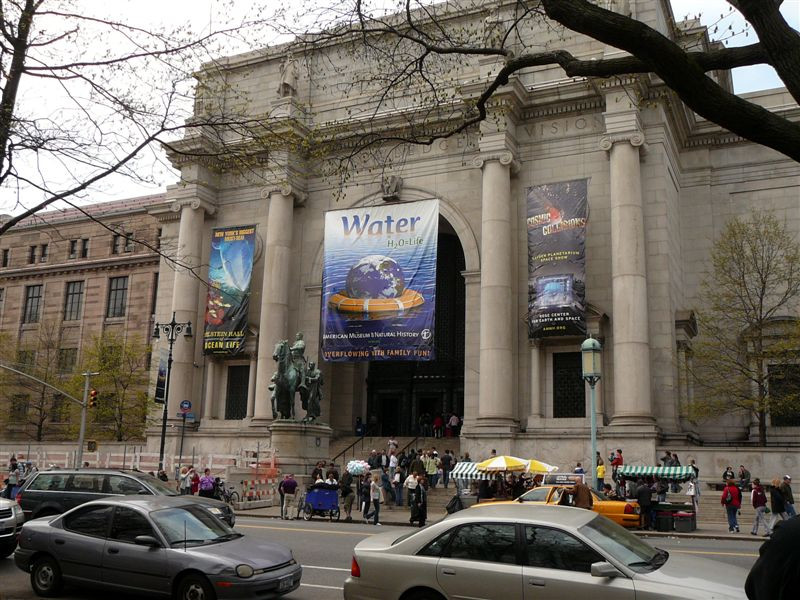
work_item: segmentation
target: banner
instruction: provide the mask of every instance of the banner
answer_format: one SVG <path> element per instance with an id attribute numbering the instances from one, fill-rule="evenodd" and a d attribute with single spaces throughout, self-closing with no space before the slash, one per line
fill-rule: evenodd
<path id="1" fill-rule="evenodd" d="M 209 286 L 205 317 L 204 342 L 204 354 L 220 354 L 233 355 L 240 351 L 245 341 L 253 260 L 255 249 L 255 225 L 218 228 L 212 229 L 211 250 L 209 262 Z"/>
<path id="2" fill-rule="evenodd" d="M 527 189 L 528 285 L 529 338 L 577 335 L 586 336 L 585 311 L 585 231 L 587 220 L 587 179 L 536 186 Z"/>
<path id="3" fill-rule="evenodd" d="M 433 360 L 438 224 L 438 199 L 409 203 L 399 203 L 327 212 L 325 220 L 322 314 L 322 357 L 327 361 Z"/>
<path id="4" fill-rule="evenodd" d="M 163 348 L 160 351 L 158 369 L 154 397 L 154 402 L 158 404 L 164 404 L 165 400 L 166 379 L 168 362 L 168 351 Z"/>

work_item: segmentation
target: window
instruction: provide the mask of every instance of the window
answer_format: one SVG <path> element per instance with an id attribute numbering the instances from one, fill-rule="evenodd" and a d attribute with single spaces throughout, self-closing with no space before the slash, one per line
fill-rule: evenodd
<path id="1" fill-rule="evenodd" d="M 153 274 L 153 286 L 151 298 L 151 305 L 150 314 L 154 316 L 156 312 L 157 297 L 158 291 L 159 273 L 157 272 Z"/>
<path id="2" fill-rule="evenodd" d="M 521 499 L 526 502 L 546 502 L 550 487 L 540 487 L 529 491 L 522 496 Z"/>
<path id="3" fill-rule="evenodd" d="M 37 246 L 33 245 L 29 247 L 28 263 L 33 265 L 36 261 L 36 254 Z"/>
<path id="4" fill-rule="evenodd" d="M 238 420 L 246 418 L 249 374 L 249 365 L 228 366 L 228 374 L 227 389 L 225 409 L 225 420 Z"/>
<path id="5" fill-rule="evenodd" d="M 453 528 L 443 535 L 442 535 L 431 542 L 418 553 L 422 556 L 439 557 L 444 556 L 445 553 L 450 540 L 457 529 L 458 528 Z"/>
<path id="6" fill-rule="evenodd" d="M 69 241 L 69 249 L 68 258 L 73 259 L 77 258 L 78 248 L 78 240 L 74 239 Z"/>
<path id="7" fill-rule="evenodd" d="M 126 308 L 128 277 L 115 277 L 110 279 L 109 291 L 106 316 L 107 318 L 124 317 Z"/>
<path id="8" fill-rule="evenodd" d="M 122 252 L 132 252 L 134 248 L 133 233 L 129 232 L 117 233 L 112 236 L 112 254 L 118 254 Z"/>
<path id="9" fill-rule="evenodd" d="M 78 348 L 65 348 L 59 349 L 58 364 L 59 373 L 70 373 L 74 370 L 77 360 Z"/>
<path id="10" fill-rule="evenodd" d="M 68 515 L 64 520 L 64 526 L 67 530 L 86 535 L 98 537 L 106 537 L 108 530 L 109 521 L 113 510 L 113 506 L 103 505 L 94 505 L 82 508 Z"/>
<path id="11" fill-rule="evenodd" d="M 40 262 L 46 262 L 48 257 L 48 244 L 41 244 Z"/>
<path id="12" fill-rule="evenodd" d="M 800 407 L 798 400 L 800 393 L 800 364 L 777 364 L 768 366 L 768 386 L 771 405 L 770 416 L 772 425 L 779 427 L 793 427 L 800 426 Z"/>
<path id="13" fill-rule="evenodd" d="M 142 535 L 154 536 L 154 533 L 146 517 L 135 510 L 130 508 L 118 506 L 114 513 L 111 529 L 110 538 L 125 542 L 134 543 L 136 537 Z"/>
<path id="14" fill-rule="evenodd" d="M 24 424 L 24 422 L 27 418 L 29 403 L 30 399 L 28 395 L 18 394 L 11 397 L 10 420 L 12 424 Z"/>
<path id="15" fill-rule="evenodd" d="M 10 250 L 8 249 L 3 249 L 2 252 L 2 267 L 8 267 L 10 263 Z"/>
<path id="16" fill-rule="evenodd" d="M 459 528 L 453 536 L 446 553 L 449 558 L 511 564 L 517 564 L 516 526 L 512 524 L 491 524 L 470 524 Z"/>
<path id="17" fill-rule="evenodd" d="M 570 534 L 559 530 L 534 526 L 525 526 L 525 555 L 528 565 L 532 567 L 573 571 L 590 573 L 592 563 L 605 561 L 601 555 Z"/>
<path id="18" fill-rule="evenodd" d="M 35 364 L 36 356 L 36 352 L 32 350 L 17 350 L 17 362 L 21 370 L 26 371 Z"/>
<path id="19" fill-rule="evenodd" d="M 62 394 L 54 394 L 51 406 L 50 417 L 50 421 L 53 423 L 68 423 L 70 414 L 69 411 L 69 402 Z"/>
<path id="20" fill-rule="evenodd" d="M 26 286 L 25 291 L 25 301 L 23 313 L 23 323 L 38 323 L 40 318 L 40 313 L 42 297 L 42 284 L 38 285 Z"/>
<path id="21" fill-rule="evenodd" d="M 103 475 L 76 473 L 72 477 L 67 487 L 67 491 L 89 493 L 101 493 Z"/>
<path id="22" fill-rule="evenodd" d="M 552 354 L 553 366 L 553 418 L 573 418 L 578 417 L 582 418 L 586 416 L 585 383 L 582 377 L 581 352 L 572 352 L 568 353 L 556 353 Z"/>
<path id="23" fill-rule="evenodd" d="M 122 238 L 121 234 L 114 234 L 112 237 L 112 246 L 111 250 L 112 254 L 119 254 L 121 250 Z"/>
<path id="24" fill-rule="evenodd" d="M 111 475 L 106 477 L 106 485 L 104 485 L 104 493 L 124 495 L 150 494 L 144 486 L 130 477 L 115 475 Z M 151 535 L 149 533 L 142 535 Z"/>
<path id="25" fill-rule="evenodd" d="M 63 321 L 80 320 L 81 318 L 83 293 L 84 281 L 76 281 L 74 282 L 67 282 L 65 292 L 64 314 Z"/>
<path id="26" fill-rule="evenodd" d="M 125 232 L 125 237 L 124 252 L 132 252 L 134 249 L 133 233 Z"/>
<path id="27" fill-rule="evenodd" d="M 81 258 L 88 258 L 89 252 L 89 239 L 85 238 L 81 240 Z"/>
<path id="28" fill-rule="evenodd" d="M 33 491 L 65 491 L 66 485 L 67 477 L 61 474 L 49 473 L 40 473 L 29 486 L 27 489 Z"/>

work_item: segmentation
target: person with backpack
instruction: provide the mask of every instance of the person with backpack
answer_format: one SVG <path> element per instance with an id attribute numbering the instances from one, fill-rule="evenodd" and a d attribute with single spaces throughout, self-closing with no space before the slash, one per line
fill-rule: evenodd
<path id="1" fill-rule="evenodd" d="M 215 485 L 215 481 L 211 474 L 210 469 L 206 468 L 204 471 L 204 476 L 200 478 L 199 485 L 199 495 L 203 497 L 212 498 L 214 493 Z"/>
<path id="2" fill-rule="evenodd" d="M 764 536 L 768 537 L 771 532 L 767 522 L 766 515 L 768 511 L 766 494 L 760 483 L 760 478 L 752 479 L 751 503 L 756 512 L 751 532 L 751 535 L 758 535 L 759 524 L 763 523 L 765 532 Z"/>
<path id="3" fill-rule="evenodd" d="M 352 487 L 353 479 L 352 474 L 345 470 L 339 482 L 343 508 L 346 516 L 345 521 L 348 522 L 352 522 L 352 508 L 355 497 L 355 494 Z"/>
<path id="4" fill-rule="evenodd" d="M 737 515 L 741 505 L 741 492 L 733 479 L 728 479 L 722 493 L 721 500 L 721 504 L 725 507 L 729 529 L 729 533 L 739 532 L 739 525 L 737 519 Z"/>

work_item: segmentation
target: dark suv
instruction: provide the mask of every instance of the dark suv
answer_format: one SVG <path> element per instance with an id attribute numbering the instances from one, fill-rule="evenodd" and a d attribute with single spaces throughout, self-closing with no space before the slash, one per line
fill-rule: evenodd
<path id="1" fill-rule="evenodd" d="M 24 485 L 19 491 L 16 498 L 28 520 L 40 517 L 60 514 L 74 507 L 89 501 L 111 496 L 148 495 L 176 496 L 178 492 L 164 482 L 150 475 L 138 471 L 89 469 L 60 469 L 56 470 L 41 471 L 27 478 Z M 203 505 L 232 527 L 235 522 L 235 516 L 231 508 L 225 503 L 215 499 L 197 496 L 188 496 L 194 501 Z"/>

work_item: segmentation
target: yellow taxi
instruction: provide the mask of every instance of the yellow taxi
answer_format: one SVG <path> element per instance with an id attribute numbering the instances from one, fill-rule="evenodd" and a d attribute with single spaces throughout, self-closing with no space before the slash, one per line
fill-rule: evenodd
<path id="1" fill-rule="evenodd" d="M 593 497 L 593 511 L 603 515 L 623 527 L 634 528 L 641 526 L 641 512 L 639 504 L 634 501 L 627 501 L 610 499 L 602 493 L 595 490 L 591 490 Z M 556 485 L 545 485 L 530 490 L 513 501 L 521 503 L 541 503 L 557 505 L 568 486 Z"/>

